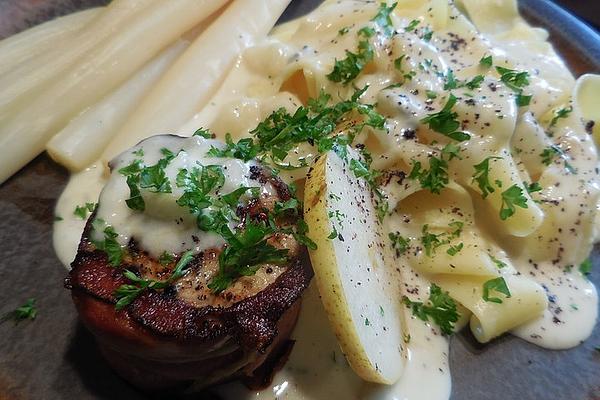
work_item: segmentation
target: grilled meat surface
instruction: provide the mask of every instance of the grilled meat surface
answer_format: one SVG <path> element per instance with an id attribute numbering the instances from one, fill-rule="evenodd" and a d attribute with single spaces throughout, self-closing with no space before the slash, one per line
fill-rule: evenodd
<path id="1" fill-rule="evenodd" d="M 94 215 L 92 215 L 82 236 L 77 255 L 64 285 L 71 290 L 73 300 L 83 322 L 94 334 L 106 359 L 120 375 L 142 389 L 152 390 L 181 386 L 195 391 L 208 385 L 238 378 L 244 378 L 254 383 L 265 381 L 268 370 L 290 347 L 289 336 L 296 322 L 302 294 L 310 282 L 312 271 L 301 259 L 302 248 L 292 235 L 277 233 L 268 238 L 268 243 L 277 248 L 288 249 L 289 261 L 283 265 L 262 264 L 254 275 L 241 277 L 225 290 L 215 295 L 207 286 L 218 270 L 218 256 L 223 249 L 209 249 L 195 256 L 183 277 L 164 290 L 144 290 L 131 304 L 120 310 L 116 309 L 115 291 L 122 285 L 130 283 L 123 274 L 124 269 L 135 271 L 141 278 L 163 280 L 170 275 L 177 260 L 165 266 L 139 248 L 133 239 L 121 265 L 117 267 L 110 266 L 105 252 L 96 249 L 89 236 Z M 259 167 L 252 167 L 252 173 L 261 184 L 271 184 L 277 195 L 260 197 L 237 211 L 243 223 L 246 219 L 260 220 L 271 210 L 276 200 L 287 201 L 291 195 L 286 184 Z"/>

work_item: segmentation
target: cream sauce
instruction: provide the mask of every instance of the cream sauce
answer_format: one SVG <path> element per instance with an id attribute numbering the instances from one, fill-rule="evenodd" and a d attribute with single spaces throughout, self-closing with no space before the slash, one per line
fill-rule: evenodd
<path id="1" fill-rule="evenodd" d="M 429 154 L 440 154 L 429 146 L 433 140 L 445 142 L 438 134 L 421 130 L 419 134 L 428 138 L 428 144 L 408 139 L 420 126 L 419 119 L 444 105 L 447 99 L 442 75 L 451 67 L 458 79 L 467 80 L 480 73 L 486 78 L 477 90 L 456 89 L 455 95 L 460 98 L 455 110 L 472 140 L 461 145 L 463 160 L 450 161 L 450 177 L 473 194 L 477 235 L 486 240 L 487 249 L 506 258 L 514 271 L 542 286 L 548 295 L 548 309 L 510 332 L 545 348 L 560 349 L 573 347 L 588 337 L 596 322 L 598 301 L 595 287 L 576 268 L 587 255 L 593 240 L 592 225 L 598 202 L 595 149 L 590 139 L 578 134 L 576 111 L 570 120 L 559 121 L 552 141 L 545 133 L 552 111 L 566 103 L 574 81 L 564 64 L 544 42 L 545 37 L 539 30 L 531 31 L 520 19 L 501 34 L 481 36 L 475 27 L 446 1 L 400 3 L 392 19 L 400 33 L 390 40 L 377 35 L 374 40 L 375 52 L 374 66 L 356 79 L 355 86 L 371 85 L 361 101 L 377 104 L 377 110 L 388 116 L 387 135 L 369 131 L 357 139 L 373 150 L 375 168 L 407 168 L 412 159 L 426 164 Z M 334 85 L 325 78 L 335 59 L 345 58 L 345 50 L 356 51 L 358 28 L 375 25 L 369 21 L 376 12 L 379 4 L 348 1 L 328 2 L 306 17 L 293 22 L 261 44 L 245 52 L 211 102 L 179 131 L 188 137 L 200 126 L 212 129 L 220 138 L 230 131 L 234 139 L 246 136 L 258 123 L 280 106 L 292 112 L 309 96 L 316 97 L 319 86 L 346 99 L 353 91 L 351 86 Z M 449 398 L 451 385 L 448 361 L 448 341 L 437 328 L 414 317 L 405 309 L 403 317 L 410 339 L 407 344 L 405 372 L 399 382 L 390 386 L 371 385 L 361 381 L 347 364 L 340 350 L 314 285 L 306 292 L 302 310 L 293 337 L 297 342 L 288 362 L 275 377 L 271 388 L 253 393 L 235 382 L 215 389 L 229 399 L 320 399 L 337 397 L 347 399 L 422 399 L 441 400 Z M 498 174 L 514 183 L 542 174 L 541 204 L 527 194 L 528 210 L 519 209 L 508 228 L 498 218 L 496 212 L 477 199 L 480 193 L 469 177 L 474 166 L 486 156 L 499 154 L 511 159 Z M 58 204 L 56 213 L 65 219 L 55 223 L 54 240 L 57 253 L 65 266 L 73 259 L 84 222 L 71 215 L 75 205 L 96 201 L 103 183 L 102 171 L 94 167 L 72 177 Z M 529 70 L 531 83 L 526 89 L 533 97 L 527 114 L 514 105 L 514 94 L 498 83 L 498 78 L 478 65 L 481 56 L 493 54 L 495 65 Z M 540 148 L 556 142 L 567 145 L 582 180 L 569 179 L 558 160 L 549 168 L 538 165 Z M 411 299 L 426 301 L 430 282 L 427 276 L 415 272 L 406 259 L 399 259 L 401 280 Z M 98 210 L 124 231 L 121 241 L 150 229 L 157 230 L 165 221 L 139 222 L 136 229 L 127 210 L 114 210 Z M 579 232 L 559 234 L 560 240 L 553 240 L 561 226 L 577 219 L 578 207 L 567 207 L 562 216 L 551 205 L 556 202 L 582 204 L 589 215 Z M 160 235 L 161 251 L 167 247 L 174 252 L 192 245 L 169 228 Z M 400 88 L 383 89 L 401 79 L 390 61 L 405 53 L 404 65 L 416 74 Z M 315 149 L 304 143 L 288 159 L 291 165 L 314 156 Z M 389 193 L 392 207 L 420 188 L 406 187 L 399 194 Z M 548 249 L 556 253 L 555 241 L 568 250 L 558 263 L 548 259 Z M 282 174 L 289 182 L 305 177 L 305 168 Z M 421 20 L 418 33 L 402 32 L 413 18 Z M 114 190 L 122 201 L 129 192 L 122 184 Z M 392 214 L 388 229 L 402 223 L 397 212 Z M 434 31 L 431 42 L 422 38 L 426 25 Z M 467 323 L 470 313 L 461 306 L 462 324 Z M 528 139 L 514 143 L 519 134 Z M 147 242 L 143 245 L 154 248 L 158 244 Z M 428 91 L 437 94 L 435 99 L 429 98 Z M 347 26 L 346 34 L 337 33 Z"/>

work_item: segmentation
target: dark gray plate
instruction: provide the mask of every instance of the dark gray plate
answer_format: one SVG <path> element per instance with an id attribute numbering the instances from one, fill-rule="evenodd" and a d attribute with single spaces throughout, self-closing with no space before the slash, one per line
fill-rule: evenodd
<path id="1" fill-rule="evenodd" d="M 89 333 L 79 324 L 68 292 L 61 287 L 65 272 L 52 251 L 51 228 L 54 204 L 69 175 L 45 156 L 41 156 L 0 187 L 0 314 L 13 309 L 30 297 L 38 298 L 39 314 L 36 320 L 19 324 L 5 323 L 0 325 L 0 400 L 11 399 L 142 399 L 146 398 L 115 375 L 102 360 Z M 451 366 L 453 378 L 453 400 L 502 399 L 531 399 L 600 400 L 600 353 L 593 348 L 600 345 L 600 330 L 597 326 L 592 337 L 579 347 L 566 351 L 546 351 L 510 336 L 503 337 L 486 346 L 477 345 L 468 333 L 461 333 L 454 338 L 451 348 Z M 551 30 L 552 39 L 575 73 L 600 72 L 600 40 L 594 32 L 563 10 L 544 0 L 521 1 L 523 10 L 532 21 Z M 103 3 L 106 0 L 0 0 L 0 37 L 6 36 L 30 25 L 73 10 Z M 288 19 L 309 11 L 318 1 L 295 0 L 283 18 Z M 600 284 L 600 253 L 597 248 L 593 257 L 596 268 L 590 279 Z M 1 148 L 0 153 L 8 152 L 11 148 Z"/>

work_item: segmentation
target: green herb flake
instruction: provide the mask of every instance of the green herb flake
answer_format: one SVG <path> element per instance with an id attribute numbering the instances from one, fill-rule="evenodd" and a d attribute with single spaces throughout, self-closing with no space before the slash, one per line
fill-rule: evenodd
<path id="1" fill-rule="evenodd" d="M 483 300 L 487 302 L 491 302 L 499 304 L 503 303 L 502 299 L 495 297 L 490 297 L 490 293 L 493 291 L 502 294 L 507 298 L 511 298 L 511 294 L 509 289 L 503 276 L 486 281 L 483 285 Z"/>
<path id="2" fill-rule="evenodd" d="M 398 232 L 391 232 L 388 236 L 391 242 L 392 248 L 395 252 L 397 256 L 404 254 L 408 249 L 410 245 L 410 238 L 404 237 Z"/>
<path id="3" fill-rule="evenodd" d="M 564 166 L 565 170 L 571 174 L 577 174 L 577 170 L 568 162 L 569 157 L 561 147 L 557 145 L 551 145 L 543 150 L 540 156 L 544 165 L 548 166 L 557 158 L 562 159 Z"/>
<path id="4" fill-rule="evenodd" d="M 92 203 L 88 202 L 89 203 L 85 203 L 85 205 L 81 206 L 77 205 L 73 213 L 76 216 L 83 220 L 87 219 L 88 213 L 89 213 L 93 212 L 96 206 L 96 203 Z"/>
<path id="5" fill-rule="evenodd" d="M 451 256 L 455 256 L 457 254 L 463 249 L 464 245 L 463 243 L 459 243 L 458 245 L 454 245 L 450 246 L 447 250 L 447 254 Z"/>
<path id="6" fill-rule="evenodd" d="M 528 208 L 527 202 L 527 198 L 523 195 L 523 189 L 516 184 L 514 184 L 506 190 L 501 193 L 502 200 L 500 212 L 500 217 L 503 221 L 514 215 L 516 211 L 516 207 L 524 208 L 524 209 Z"/>
<path id="7" fill-rule="evenodd" d="M 124 284 L 115 290 L 114 295 L 117 301 L 115 305 L 115 309 L 120 310 L 132 303 L 144 290 L 161 290 L 166 288 L 184 275 L 194 257 L 192 251 L 188 251 L 182 255 L 168 279 L 164 281 L 159 281 L 151 279 L 146 279 L 138 277 L 135 273 L 129 270 L 124 270 L 123 275 L 133 284 Z"/>
<path id="8" fill-rule="evenodd" d="M 94 240 L 92 242 L 97 249 L 106 253 L 109 264 L 116 267 L 120 265 L 124 256 L 124 251 L 123 249 L 116 239 L 118 235 L 112 226 L 106 225 L 104 221 L 100 219 L 97 219 L 93 221 L 92 225 L 95 230 L 103 233 L 103 240 L 98 241 Z"/>
<path id="9" fill-rule="evenodd" d="M 207 129 L 201 128 L 199 128 L 194 132 L 192 136 L 198 136 L 202 137 L 206 139 L 212 139 L 216 136 Z"/>
<path id="10" fill-rule="evenodd" d="M 464 84 L 464 86 L 471 90 L 474 90 L 480 87 L 481 83 L 485 80 L 483 75 L 477 75 L 469 81 Z"/>
<path id="11" fill-rule="evenodd" d="M 579 265 L 579 270 L 583 275 L 587 276 L 591 273 L 592 269 L 592 263 L 590 259 L 589 258 L 585 260 Z"/>
<path id="12" fill-rule="evenodd" d="M 381 2 L 380 6 L 376 15 L 372 19 L 382 30 L 385 35 L 389 37 L 394 34 L 394 29 L 392 21 L 390 15 L 393 11 L 397 5 L 397 3 L 393 3 L 392 5 L 388 7 L 386 2 Z"/>
<path id="13" fill-rule="evenodd" d="M 520 107 L 528 106 L 530 103 L 532 96 L 533 95 L 524 95 L 519 93 L 515 96 L 517 106 Z"/>
<path id="14" fill-rule="evenodd" d="M 440 194 L 442 189 L 449 183 L 448 168 L 448 164 L 446 160 L 433 156 L 428 158 L 429 165 L 429 169 L 422 169 L 422 165 L 419 161 L 413 162 L 413 166 L 408 177 L 411 179 L 417 179 L 423 189 L 426 189 L 435 194 Z"/>
<path id="15" fill-rule="evenodd" d="M 500 79 L 506 86 L 510 88 L 516 92 L 520 93 L 523 87 L 529 84 L 528 76 L 529 76 L 528 72 L 524 71 L 518 71 L 498 66 L 496 66 L 496 70 L 500 75 Z"/>
<path id="16" fill-rule="evenodd" d="M 486 198 L 489 194 L 494 192 L 496 188 L 494 188 L 489 180 L 490 167 L 489 164 L 490 160 L 501 159 L 501 157 L 496 157 L 492 156 L 486 158 L 478 164 L 474 165 L 474 169 L 475 171 L 472 177 L 474 182 L 476 182 L 481 192 L 483 198 Z"/>
<path id="17" fill-rule="evenodd" d="M 421 120 L 421 122 L 427 124 L 432 130 L 457 141 L 462 142 L 470 139 L 470 135 L 464 132 L 457 131 L 460 126 L 460 122 L 455 118 L 459 115 L 451 110 L 457 102 L 457 99 L 454 95 L 450 94 L 447 102 L 440 112 L 430 114 Z"/>
<path id="18" fill-rule="evenodd" d="M 339 35 L 342 36 L 348 33 L 350 29 L 347 25 L 346 27 L 341 28 L 338 32 Z"/>
<path id="19" fill-rule="evenodd" d="M 163 266 L 166 266 L 173 262 L 174 260 L 174 255 L 165 251 L 159 256 L 158 262 Z"/>
<path id="20" fill-rule="evenodd" d="M 28 319 L 33 321 L 37 315 L 36 298 L 29 298 L 23 305 L 3 315 L 0 319 L 0 323 L 7 322 L 5 321 L 12 320 L 16 324 Z"/>
<path id="21" fill-rule="evenodd" d="M 404 29 L 405 32 L 410 32 L 415 31 L 417 27 L 421 22 L 420 20 L 416 19 L 415 19 L 411 21 L 410 22 Z"/>
<path id="22" fill-rule="evenodd" d="M 490 68 L 491 67 L 493 63 L 493 59 L 491 55 L 487 55 L 489 56 L 485 56 L 480 59 L 479 64 L 484 67 Z"/>
<path id="23" fill-rule="evenodd" d="M 443 292 L 441 288 L 435 284 L 431 284 L 428 302 L 425 304 L 421 302 L 414 302 L 404 296 L 402 300 L 405 305 L 411 309 L 413 315 L 425 322 L 431 320 L 439 326 L 443 334 L 447 335 L 451 335 L 454 329 L 454 325 L 458 320 L 459 316 L 456 305 L 453 299 L 449 296 L 448 292 Z M 411 340 L 409 336 L 408 341 Z"/>
<path id="24" fill-rule="evenodd" d="M 551 121 L 549 127 L 551 127 L 555 126 L 559 119 L 563 118 L 567 118 L 569 114 L 573 111 L 573 107 L 569 106 L 568 108 L 562 108 L 555 111 L 554 116 Z"/>
<path id="25" fill-rule="evenodd" d="M 539 183 L 540 182 L 533 182 L 529 184 L 526 184 L 524 181 L 524 185 L 526 186 L 527 191 L 529 194 L 537 192 L 544 190 L 543 189 Z"/>
<path id="26" fill-rule="evenodd" d="M 493 263 L 495 264 L 498 269 L 502 269 L 508 266 L 507 265 L 507 264 L 490 254 L 488 254 Z"/>

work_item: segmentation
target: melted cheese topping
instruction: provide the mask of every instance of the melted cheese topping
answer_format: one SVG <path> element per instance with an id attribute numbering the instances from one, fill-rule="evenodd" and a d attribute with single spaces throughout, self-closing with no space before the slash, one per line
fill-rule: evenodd
<path id="1" fill-rule="evenodd" d="M 548 43 L 545 31 L 528 26 L 518 14 L 515 1 L 490 1 L 461 0 L 456 7 L 444 0 L 412 1 L 399 3 L 390 17 L 398 34 L 387 36 L 372 19 L 378 11 L 379 3 L 344 0 L 327 2 L 307 16 L 281 26 L 267 40 L 245 52 L 209 105 L 183 126 L 180 132 L 190 136 L 200 126 L 209 128 L 221 138 L 228 132 L 235 138 L 246 137 L 255 126 L 280 106 L 292 113 L 322 89 L 339 99 L 348 99 L 354 91 L 353 87 L 332 82 L 327 78 L 335 62 L 358 50 L 358 31 L 365 26 L 377 31 L 371 40 L 375 57 L 352 83 L 358 87 L 370 85 L 360 101 L 377 105 L 375 109 L 387 118 L 385 133 L 367 129 L 356 140 L 366 145 L 373 155 L 373 168 L 409 172 L 417 161 L 427 169 L 431 156 L 443 157 L 441 150 L 447 143 L 458 145 L 460 158 L 447 159 L 449 183 L 440 195 L 428 192 L 415 179 L 393 180 L 383 188 L 391 209 L 383 228 L 409 239 L 409 251 L 397 255 L 404 295 L 415 301 L 427 301 L 431 281 L 438 284 L 460 302 L 461 326 L 468 324 L 476 337 L 483 343 L 507 331 L 541 346 L 559 349 L 573 347 L 589 336 L 597 318 L 597 290 L 578 269 L 591 250 L 599 192 L 596 148 L 589 131 L 590 96 L 572 92 L 576 81 Z M 344 360 L 313 286 L 307 293 L 295 334 L 296 346 L 286 366 L 274 377 L 273 387 L 253 394 L 239 384 L 226 384 L 216 389 L 227 398 L 288 399 L 356 398 L 379 399 L 447 399 L 451 393 L 447 340 L 434 324 L 423 322 L 404 309 L 407 338 L 404 376 L 391 387 L 362 383 Z M 101 198 L 99 214 L 117 227 L 121 243 L 139 235 L 145 248 L 176 252 L 195 246 L 186 224 L 176 225 L 170 210 L 159 207 L 150 215 L 134 216 L 125 206 L 103 210 Z M 66 218 L 77 204 L 95 200 L 102 176 L 93 166 L 81 174 L 73 176 L 58 205 L 57 214 Z M 442 109 L 452 93 L 458 100 L 452 110 L 469 140 L 458 143 L 427 128 L 421 119 Z M 424 224 L 436 234 L 446 233 L 448 224 L 459 220 L 464 226 L 460 237 L 450 244 L 465 246 L 454 256 L 449 255 L 445 244 L 430 257 L 424 254 L 422 240 Z M 55 225 L 55 247 L 65 265 L 72 259 L 83 223 L 70 218 Z M 508 86 L 496 69 L 479 64 L 484 56 L 492 56 L 494 66 L 527 72 L 529 83 L 521 88 L 523 95 L 532 95 L 529 106 L 517 106 L 518 91 Z M 503 278 L 512 293 L 500 304 L 482 300 L 482 285 L 492 278 Z M 520 189 L 526 206 L 517 206 L 510 218 L 499 217 L 505 205 L 504 191 L 513 185 Z M 474 167 L 489 157 L 489 180 L 495 190 L 484 196 L 473 178 Z M 299 160 L 311 161 L 318 152 L 312 145 L 303 142 L 284 160 L 295 166 Z M 246 165 L 234 160 L 220 159 L 232 168 L 231 187 L 247 183 Z M 113 180 L 102 194 L 122 203 L 129 193 L 123 180 Z M 197 151 L 176 161 L 179 167 L 204 158 L 202 143 L 190 141 Z M 449 69 L 461 83 L 482 75 L 479 86 L 448 88 Z M 288 182 L 304 179 L 307 167 L 280 173 Z M 527 184 L 538 181 L 542 191 L 528 193 Z M 114 165 L 126 165 L 132 155 L 126 152 Z M 554 153 L 547 164 L 541 154 L 545 148 Z M 147 153 L 156 159 L 161 144 Z M 561 110 L 571 110 L 557 119 Z M 144 236 L 149 231 L 163 233 Z"/>

